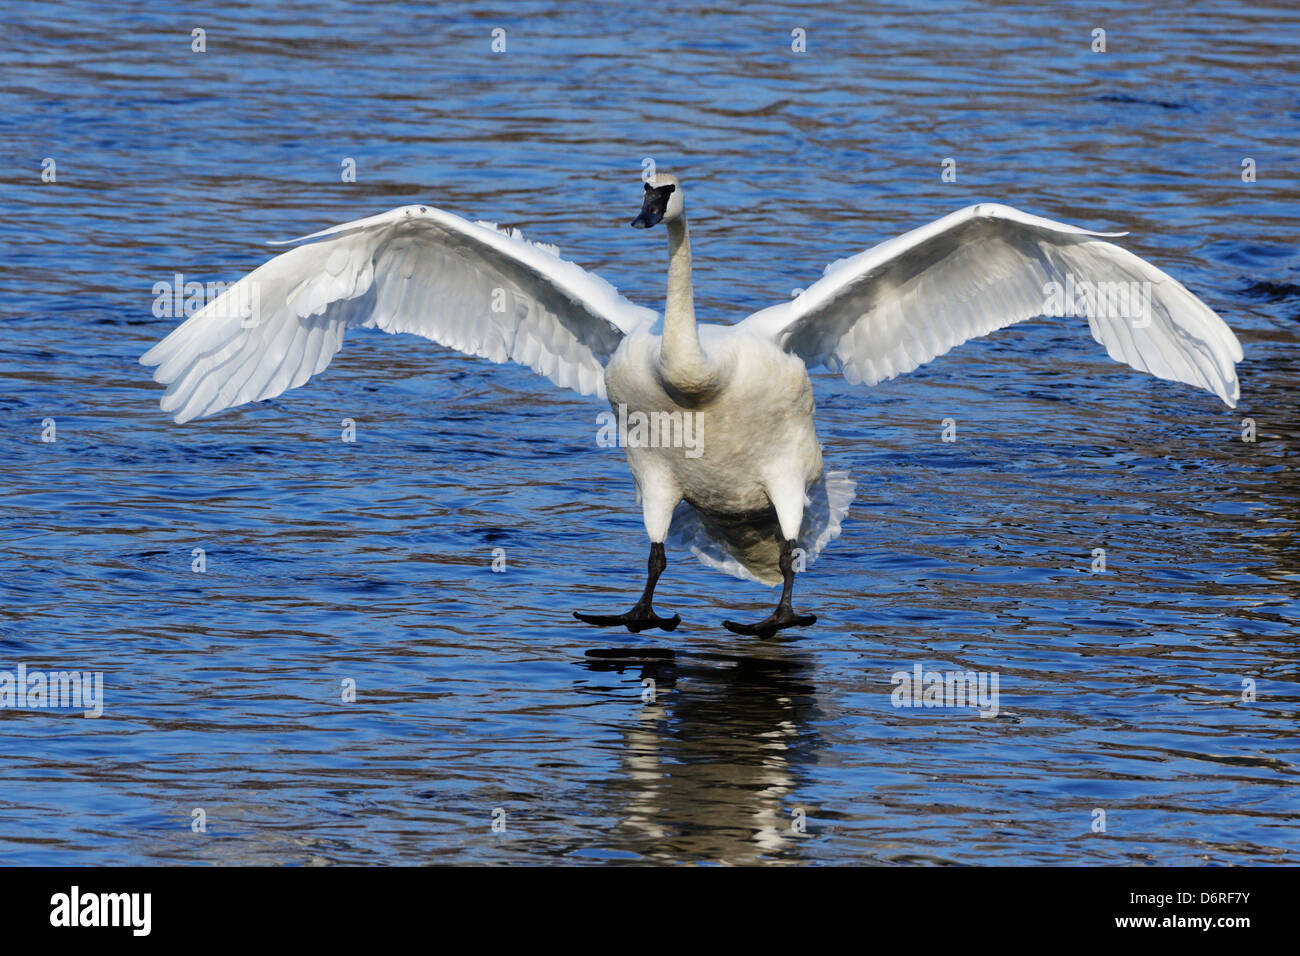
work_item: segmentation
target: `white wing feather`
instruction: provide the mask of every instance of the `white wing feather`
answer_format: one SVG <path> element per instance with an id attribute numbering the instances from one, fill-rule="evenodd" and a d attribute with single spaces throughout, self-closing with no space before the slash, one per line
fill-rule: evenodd
<path id="1" fill-rule="evenodd" d="M 499 363 L 513 360 L 578 393 L 604 395 L 603 366 L 626 334 L 655 322 L 656 314 L 623 298 L 609 283 L 558 256 L 557 251 L 486 223 L 472 223 L 431 206 L 407 206 L 290 241 L 301 244 L 265 263 L 199 310 L 141 358 L 142 364 L 156 366 L 154 379 L 168 386 L 160 405 L 180 423 L 245 403 L 267 399 L 298 386 L 329 364 L 349 327 L 364 327 L 418 334 L 437 343 Z"/>
<path id="2" fill-rule="evenodd" d="M 1100 296 L 1082 302 L 1092 335 L 1114 359 L 1154 375 L 1207 389 L 1234 407 L 1240 393 L 1234 364 L 1243 358 L 1239 341 L 1220 317 L 1173 278 L 1137 256 L 1102 239 L 1124 234 L 1090 232 L 995 204 L 977 204 L 827 267 L 824 276 L 794 300 L 754 313 L 740 327 L 774 339 L 811 365 L 822 364 L 853 382 L 872 384 L 908 372 L 970 339 L 1047 312 L 1049 284 L 1140 283 L 1150 292 L 1149 313 L 1117 315 Z"/>

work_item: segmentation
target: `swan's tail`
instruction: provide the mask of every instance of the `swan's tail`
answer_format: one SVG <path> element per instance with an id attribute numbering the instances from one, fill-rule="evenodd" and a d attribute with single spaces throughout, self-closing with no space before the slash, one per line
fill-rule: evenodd
<path id="1" fill-rule="evenodd" d="M 778 564 L 781 538 L 774 511 L 767 519 L 756 522 L 732 523 L 701 513 L 683 501 L 675 511 L 668 540 L 671 545 L 688 549 L 706 565 L 739 578 L 774 586 L 782 582 Z M 812 564 L 828 543 L 837 537 L 854 497 L 855 483 L 846 471 L 826 472 L 808 491 L 803 522 L 798 542 L 805 564 Z"/>

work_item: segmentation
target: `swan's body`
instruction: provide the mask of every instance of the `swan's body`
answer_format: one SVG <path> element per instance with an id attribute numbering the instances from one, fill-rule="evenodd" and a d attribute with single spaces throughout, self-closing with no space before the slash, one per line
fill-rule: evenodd
<path id="1" fill-rule="evenodd" d="M 814 405 L 811 382 L 804 364 L 766 339 L 732 333 L 722 326 L 701 326 L 701 347 L 709 366 L 716 371 L 716 386 L 698 400 L 679 394 L 675 396 L 656 373 L 662 346 L 659 337 L 641 331 L 626 339 L 612 358 L 606 373 L 606 387 L 611 406 L 695 416 L 695 431 L 702 439 L 702 455 L 692 458 L 660 448 L 626 447 L 626 454 L 642 497 L 661 500 L 652 533 L 656 538 L 668 531 L 668 518 L 680 500 L 709 514 L 738 515 L 767 511 L 774 495 L 792 488 L 799 497 L 822 475 L 821 452 L 813 422 Z M 764 441 L 754 441 L 754 430 L 761 430 Z"/>
<path id="2" fill-rule="evenodd" d="M 647 531 L 652 541 L 663 542 L 672 526 L 677 540 L 717 568 L 770 584 L 780 583 L 779 546 L 785 539 L 798 539 L 811 559 L 821 548 L 814 543 L 831 517 L 829 510 L 814 513 L 820 517 L 802 528 L 806 493 L 822 479 L 823 462 L 813 419 L 814 403 L 810 379 L 803 363 L 768 340 L 716 326 L 700 326 L 701 351 L 715 374 L 713 387 L 701 398 L 675 393 L 659 376 L 661 338 L 646 332 L 633 333 L 616 352 L 607 368 L 606 387 L 611 406 L 672 415 L 693 415 L 703 453 L 692 459 L 678 449 L 626 446 L 625 451 L 641 500 Z M 689 540 L 703 531 L 704 543 Z M 680 501 L 687 506 L 674 517 Z"/>
<path id="3" fill-rule="evenodd" d="M 605 394 L 615 412 L 693 417 L 699 447 L 624 444 L 651 542 L 649 581 L 641 599 L 627 615 L 578 615 L 588 623 L 674 628 L 680 618 L 659 618 L 650 606 L 669 538 L 723 571 L 785 587 L 776 612 L 757 626 L 727 625 L 738 632 L 763 634 L 816 620 L 793 612 L 789 603 L 797 555 L 810 562 L 839 532 L 854 486 L 843 473 L 824 474 L 807 366 L 823 365 L 855 382 L 877 383 L 918 366 L 972 337 L 1049 311 L 1051 285 L 1109 283 L 1132 300 L 1131 314 L 1112 315 L 1100 285 L 1079 309 L 1112 357 L 1160 377 L 1198 385 L 1235 406 L 1240 345 L 1222 319 L 1172 278 L 1097 234 L 988 203 L 965 209 L 827 268 L 825 276 L 792 301 L 763 310 L 735 326 L 699 325 L 694 315 L 689 238 L 680 183 L 662 174 L 646 184 L 643 210 L 632 225 L 667 224 L 669 243 L 668 295 L 663 319 L 621 297 L 609 284 L 520 235 L 424 206 L 412 206 L 317 233 L 261 267 L 191 317 L 141 359 L 168 388 L 160 404 L 180 422 L 283 393 L 327 366 L 348 326 L 414 333 L 495 362 L 516 361 L 581 394 Z"/>

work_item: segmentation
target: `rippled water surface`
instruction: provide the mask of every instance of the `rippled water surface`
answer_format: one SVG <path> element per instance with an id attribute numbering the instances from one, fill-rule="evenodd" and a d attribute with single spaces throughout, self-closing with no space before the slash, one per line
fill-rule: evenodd
<path id="1" fill-rule="evenodd" d="M 1299 18 L 1293 10 L 1220 2 L 1190 14 L 1161 3 L 1107 3 L 1086 11 L 971 3 L 784 6 L 517 4 L 487 6 L 311 3 L 196 8 L 132 3 L 9 5 L 0 14 L 0 148 L 5 156 L 0 295 L 0 667 L 103 671 L 104 715 L 0 709 L 0 861 L 7 863 L 637 862 L 1300 863 L 1298 747 L 1300 254 L 1296 252 Z M 1240 407 L 1112 364 L 1077 321 L 1039 319 L 972 343 L 910 375 L 869 390 L 814 373 L 826 462 L 860 481 L 844 535 L 799 582 L 799 602 L 823 617 L 816 627 L 767 641 L 730 635 L 721 619 L 763 616 L 774 594 L 671 553 L 657 603 L 686 619 L 677 633 L 617 634 L 575 625 L 571 610 L 626 607 L 642 584 L 646 541 L 622 454 L 595 446 L 597 402 L 413 338 L 356 333 L 325 374 L 277 400 L 178 427 L 137 357 L 175 323 L 151 314 L 156 281 L 236 279 L 269 256 L 264 244 L 417 200 L 523 228 L 647 305 L 663 308 L 664 233 L 630 231 L 643 156 L 686 180 L 701 317 L 731 322 L 808 284 L 825 264 L 974 201 L 993 200 L 1088 227 L 1130 229 L 1126 245 L 1181 279 L 1236 328 L 1245 348 Z M 915 666 L 997 672 L 1002 715 L 894 708 L 890 675 Z M 958 421 L 958 442 L 938 440 L 944 417 Z M 952 156 L 958 182 L 940 182 L 940 161 Z M 807 53 L 791 52 L 792 29 L 807 30 Z M 1242 418 L 1257 421 L 1258 442 L 1241 441 Z M 356 421 L 357 442 L 340 441 L 341 419 Z M 57 183 L 41 183 L 44 158 L 57 161 Z M 1242 183 L 1244 157 L 1256 160 L 1258 182 Z M 1093 548 L 1106 549 L 1106 572 L 1091 573 Z M 1093 29 L 1106 29 L 1107 52 L 1091 52 Z"/>

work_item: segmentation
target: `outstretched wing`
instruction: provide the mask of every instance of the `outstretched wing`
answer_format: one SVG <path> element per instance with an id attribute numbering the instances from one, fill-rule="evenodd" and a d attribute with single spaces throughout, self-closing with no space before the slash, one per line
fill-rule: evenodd
<path id="1" fill-rule="evenodd" d="M 655 321 L 656 313 L 625 300 L 609 283 L 558 256 L 557 251 L 487 223 L 473 223 L 431 206 L 407 206 L 291 241 L 299 244 L 253 271 L 203 307 L 141 358 L 141 364 L 156 366 L 154 379 L 168 386 L 160 405 L 180 422 L 281 394 L 324 369 L 339 349 L 346 329 L 357 326 L 418 334 L 436 343 L 497 362 L 515 361 L 580 394 L 604 395 L 603 368 L 625 334 Z"/>
<path id="2" fill-rule="evenodd" d="M 811 365 L 821 364 L 855 382 L 874 384 L 912 370 L 967 340 L 1044 313 L 1086 316 L 1093 336 L 1113 358 L 1152 375 L 1205 388 L 1233 407 L 1240 393 L 1234 365 L 1243 358 L 1239 342 L 1221 318 L 1173 278 L 1132 253 L 1104 240 L 1120 234 L 1091 232 L 994 204 L 977 204 L 827 267 L 824 277 L 793 300 L 755 313 L 741 324 L 751 332 L 770 337 Z"/>

